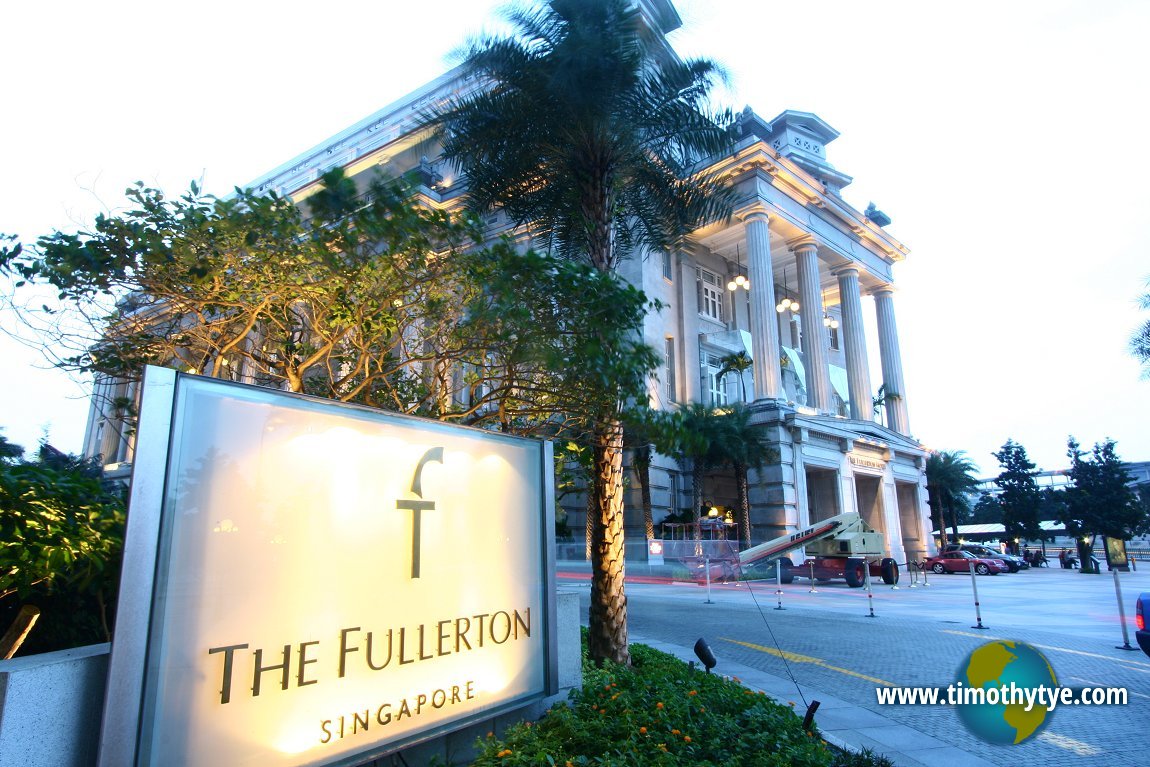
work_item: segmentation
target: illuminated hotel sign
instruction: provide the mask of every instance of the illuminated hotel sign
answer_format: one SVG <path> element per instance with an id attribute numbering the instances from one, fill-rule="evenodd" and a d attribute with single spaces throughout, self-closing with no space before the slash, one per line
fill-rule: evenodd
<path id="1" fill-rule="evenodd" d="M 100 760 L 102 765 L 292 765 L 353 764 L 517 707 L 555 691 L 551 455 L 547 444 L 150 368 L 146 380 L 133 482 L 119 619 L 113 648 Z"/>

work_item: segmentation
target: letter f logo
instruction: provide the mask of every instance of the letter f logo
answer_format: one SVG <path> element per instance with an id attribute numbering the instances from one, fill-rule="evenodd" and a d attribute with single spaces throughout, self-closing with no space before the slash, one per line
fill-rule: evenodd
<path id="1" fill-rule="evenodd" d="M 413 514 L 412 561 L 412 579 L 420 578 L 420 548 L 421 512 L 425 510 L 434 510 L 435 502 L 422 500 L 421 480 L 423 471 L 426 464 L 433 461 L 443 464 L 443 447 L 437 447 L 427 450 L 416 466 L 410 491 L 421 500 L 397 500 L 396 508 L 402 510 L 411 510 Z"/>

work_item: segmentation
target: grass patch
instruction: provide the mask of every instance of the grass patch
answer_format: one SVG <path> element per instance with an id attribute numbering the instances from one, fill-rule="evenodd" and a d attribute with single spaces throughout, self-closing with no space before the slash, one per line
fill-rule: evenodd
<path id="1" fill-rule="evenodd" d="M 815 732 L 806 732 L 793 709 L 717 674 L 706 675 L 672 656 L 640 644 L 632 644 L 632 668 L 609 664 L 599 669 L 584 657 L 582 687 L 572 692 L 569 703 L 554 706 L 540 721 L 514 724 L 499 739 L 492 735 L 478 743 L 479 753 L 474 765 L 550 765 L 558 767 L 615 767 L 645 765 L 664 767 L 784 767 L 830 767 L 841 764 L 882 765 L 868 755 L 845 754 L 829 747 Z"/>

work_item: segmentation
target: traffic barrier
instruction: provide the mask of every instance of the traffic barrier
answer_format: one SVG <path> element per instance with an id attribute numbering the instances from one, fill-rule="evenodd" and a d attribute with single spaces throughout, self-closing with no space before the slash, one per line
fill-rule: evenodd
<path id="1" fill-rule="evenodd" d="M 981 618 L 980 605 L 978 594 L 975 569 L 974 560 L 970 560 L 968 563 L 974 597 L 974 602 L 976 613 L 977 625 L 971 627 L 977 629 L 984 630 L 990 627 L 983 625 Z"/>
<path id="2" fill-rule="evenodd" d="M 864 567 L 864 588 L 867 592 L 869 612 L 868 617 L 872 618 L 877 617 L 874 612 L 873 603 L 873 591 L 871 585 L 870 570 L 869 566 Z"/>
<path id="3" fill-rule="evenodd" d="M 1119 577 L 1119 569 L 1115 567 L 1110 570 L 1113 574 L 1114 583 L 1124 644 L 1121 646 L 1116 646 L 1116 649 L 1132 651 L 1139 649 L 1130 644 L 1128 630 L 1127 626 Z"/>
<path id="4" fill-rule="evenodd" d="M 781 587 L 782 585 L 782 562 L 781 559 L 776 561 L 776 591 L 777 603 L 776 610 L 783 610 L 785 609 L 782 604 L 782 597 L 783 591 Z"/>
<path id="5" fill-rule="evenodd" d="M 711 595 L 710 561 L 709 557 L 704 557 L 704 568 L 706 580 L 707 599 L 705 600 L 705 604 L 712 604 Z"/>

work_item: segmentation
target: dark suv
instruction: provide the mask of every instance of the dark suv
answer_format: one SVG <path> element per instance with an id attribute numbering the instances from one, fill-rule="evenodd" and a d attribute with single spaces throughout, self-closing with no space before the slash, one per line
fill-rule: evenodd
<path id="1" fill-rule="evenodd" d="M 1029 569 L 1030 565 L 1024 558 L 1009 554 L 1002 554 L 997 550 L 982 545 L 966 543 L 968 544 L 948 544 L 944 550 L 946 552 L 964 550 L 978 557 L 1000 559 L 1007 565 L 1011 574 L 1023 569 Z"/>

